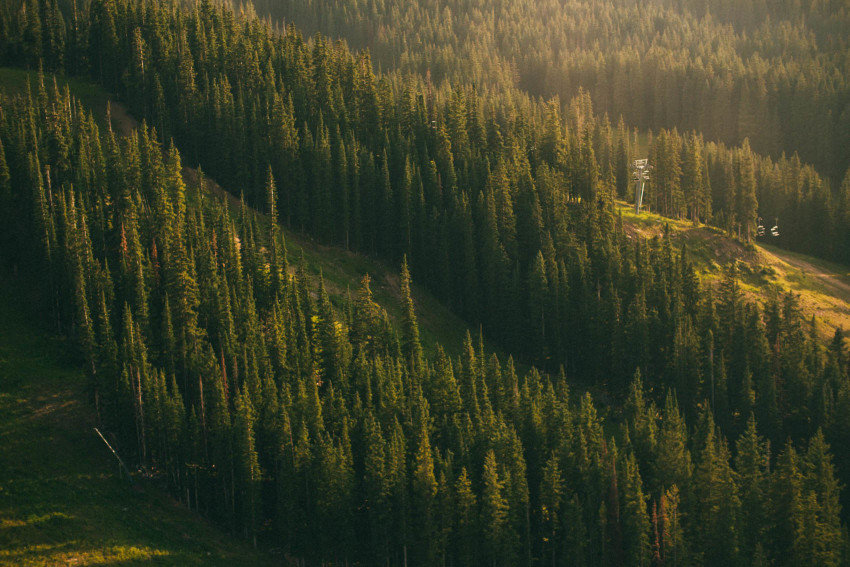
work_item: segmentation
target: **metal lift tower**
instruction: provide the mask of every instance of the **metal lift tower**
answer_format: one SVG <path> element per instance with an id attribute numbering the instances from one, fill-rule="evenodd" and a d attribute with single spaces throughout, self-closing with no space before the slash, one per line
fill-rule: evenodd
<path id="1" fill-rule="evenodd" d="M 633 177 L 635 181 L 635 213 L 639 214 L 641 209 L 645 186 L 645 182 L 650 180 L 649 171 L 653 167 L 648 165 L 648 159 L 639 159 L 634 161 L 631 167 L 633 173 Z"/>

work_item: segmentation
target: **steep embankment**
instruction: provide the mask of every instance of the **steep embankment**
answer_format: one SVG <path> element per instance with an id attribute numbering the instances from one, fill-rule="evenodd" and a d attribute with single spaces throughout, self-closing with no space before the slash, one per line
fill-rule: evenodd
<path id="1" fill-rule="evenodd" d="M 850 268 L 788 251 L 770 244 L 769 240 L 756 242 L 751 246 L 747 246 L 716 229 L 704 226 L 693 226 L 691 222 L 669 219 L 650 213 L 635 215 L 631 207 L 621 203 L 624 228 L 632 238 L 650 238 L 664 234 L 665 225 L 669 226 L 671 235 L 678 245 L 685 244 L 699 274 L 711 281 L 718 281 L 722 276 L 724 268 L 731 262 L 738 261 L 743 291 L 748 298 L 755 301 L 763 301 L 774 291 L 795 294 L 804 313 L 815 316 L 820 324 L 818 330 L 824 339 L 832 338 L 836 328 L 841 328 L 850 335 Z"/>
<path id="2" fill-rule="evenodd" d="M 771 268 L 770 281 L 784 289 L 799 294 L 801 305 L 806 312 L 815 315 L 823 324 L 820 329 L 822 335 L 833 335 L 835 328 L 840 327 L 845 331 L 845 335 L 850 334 L 850 268 L 815 259 L 811 257 L 797 254 L 766 245 L 757 245 L 758 257 L 761 265 Z"/>

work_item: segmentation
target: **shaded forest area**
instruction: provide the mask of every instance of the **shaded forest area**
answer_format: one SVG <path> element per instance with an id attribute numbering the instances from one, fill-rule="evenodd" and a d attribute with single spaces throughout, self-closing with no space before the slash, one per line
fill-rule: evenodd
<path id="1" fill-rule="evenodd" d="M 305 563 L 528 565 L 535 563 L 602 565 L 836 565 L 848 562 L 847 529 L 842 523 L 841 484 L 850 480 L 850 362 L 841 332 L 825 346 L 792 295 L 771 297 L 762 305 L 744 302 L 733 265 L 716 290 L 698 281 L 685 250 L 672 250 L 669 238 L 630 241 L 613 210 L 633 136 L 595 115 L 586 91 L 563 108 L 518 94 L 428 82 L 427 77 L 374 74 L 369 56 L 318 36 L 307 43 L 294 27 L 275 31 L 258 18 L 207 1 L 188 7 L 145 0 L 98 0 L 66 16 L 53 0 L 2 3 L 2 61 L 89 76 L 118 94 L 145 123 L 127 139 L 100 130 L 87 110 L 43 76 L 22 96 L 0 96 L 0 262 L 29 272 L 43 289 L 46 316 L 78 340 L 98 414 L 129 460 L 162 479 L 181 498 L 235 532 L 278 543 Z M 796 158 L 775 161 L 755 155 L 746 144 L 732 149 L 664 129 L 653 141 L 657 209 L 706 221 L 712 210 L 746 240 L 762 205 L 771 201 L 815 212 L 822 201 L 837 219 L 829 185 Z M 372 298 L 367 277 L 347 305 L 337 310 L 289 259 L 277 224 L 260 229 L 248 205 L 323 241 L 400 263 L 403 319 L 396 329 Z M 423 355 L 409 285 L 411 272 L 464 317 L 536 370 L 518 372 L 512 359 L 499 360 L 469 336 L 459 358 Z M 245 196 L 240 215 L 199 191 L 190 197 L 181 175 L 183 162 L 200 165 L 220 183 Z M 823 241 L 812 225 L 800 247 Z M 847 224 L 821 222 L 816 230 L 846 230 Z"/>

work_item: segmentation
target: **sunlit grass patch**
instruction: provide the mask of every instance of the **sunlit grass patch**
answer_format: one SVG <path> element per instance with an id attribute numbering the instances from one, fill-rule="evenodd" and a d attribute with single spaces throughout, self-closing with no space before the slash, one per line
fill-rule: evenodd
<path id="1" fill-rule="evenodd" d="M 81 566 L 94 565 L 122 565 L 138 563 L 163 563 L 162 559 L 167 559 L 170 555 L 169 551 L 143 546 L 130 546 L 88 547 L 84 543 L 76 541 L 70 541 L 57 544 L 37 544 L 10 550 L 0 550 L 0 562 L 20 566 L 75 565 Z"/>
<path id="2" fill-rule="evenodd" d="M 730 262 L 738 262 L 740 287 L 747 300 L 762 303 L 772 294 L 792 292 L 797 296 L 804 314 L 818 318 L 820 335 L 828 341 L 837 327 L 850 328 L 850 267 L 837 264 L 786 250 L 760 242 L 744 243 L 716 228 L 703 225 L 695 226 L 688 220 L 666 218 L 651 212 L 635 213 L 632 205 L 618 201 L 617 210 L 621 216 L 628 236 L 647 240 L 665 235 L 665 227 L 669 228 L 675 250 L 685 247 L 697 275 L 703 280 L 715 285 L 721 280 Z"/>

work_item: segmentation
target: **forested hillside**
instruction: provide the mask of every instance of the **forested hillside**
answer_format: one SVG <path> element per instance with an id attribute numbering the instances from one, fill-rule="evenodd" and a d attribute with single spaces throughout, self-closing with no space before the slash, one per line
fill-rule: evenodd
<path id="1" fill-rule="evenodd" d="M 362 2 L 319 0 L 257 0 L 254 4 L 264 14 L 301 26 L 305 31 L 346 38 L 356 47 L 369 49 L 383 67 L 425 75 L 429 70 L 436 81 L 471 82 L 501 90 L 517 87 L 535 96 L 572 98 L 581 86 L 589 91 L 598 109 L 639 128 L 693 130 L 703 133 L 708 140 L 739 146 L 747 136 L 756 151 L 775 156 L 797 153 L 839 182 L 850 163 L 850 117 L 847 51 L 850 16 L 843 2 L 813 2 L 700 0 L 636 2 L 622 0 L 611 2 L 516 0 L 485 1 L 479 0 Z"/>
<path id="2" fill-rule="evenodd" d="M 96 424 L 94 408 L 88 403 L 89 382 L 74 353 L 75 343 L 57 335 L 40 310 L 41 296 L 22 272 L 16 276 L 0 268 L 0 468 L 0 566 L 9 567 L 71 565 L 110 565 L 147 564 L 185 566 L 278 565 L 273 556 L 251 548 L 249 541 L 232 539 L 196 513 L 156 488 L 156 484 L 138 476 L 132 490 L 125 475 L 118 476 L 115 458 L 92 429 Z"/>
<path id="3" fill-rule="evenodd" d="M 759 213 L 771 227 L 778 219 L 784 235 L 781 246 L 848 262 L 848 184 L 850 113 L 846 52 L 850 27 L 846 7 L 839 3 L 735 2 L 592 2 L 516 1 L 494 2 L 349 2 L 260 0 L 255 3 L 262 12 L 311 30 L 348 39 L 356 47 L 367 47 L 384 68 L 429 75 L 438 83 L 447 80 L 498 92 L 523 93 L 566 101 L 586 90 L 599 113 L 625 118 L 626 131 L 604 128 L 602 136 L 613 137 L 607 149 L 594 145 L 600 165 L 619 159 L 614 170 L 621 194 L 628 176 L 625 167 L 635 153 L 626 140 L 623 162 L 619 147 L 629 128 L 678 130 L 671 145 L 665 139 L 648 155 L 662 174 L 650 190 L 663 200 L 661 212 L 676 216 L 689 215 L 728 230 L 748 221 L 755 206 L 739 202 L 751 192 L 746 163 L 740 176 L 728 157 L 718 162 L 705 155 L 703 140 L 732 147 L 743 145 L 743 156 L 750 154 L 749 146 L 778 163 L 755 163 Z M 801 170 L 798 155 L 832 181 L 830 192 L 812 171 Z M 694 173 L 695 164 L 704 159 L 716 162 L 712 170 Z M 701 196 L 703 183 L 713 198 L 713 208 Z"/>
<path id="4" fill-rule="evenodd" d="M 321 112 L 330 146 L 334 143 L 336 115 L 345 107 L 339 142 L 349 162 L 358 149 L 347 147 L 346 131 L 379 103 L 389 143 L 396 144 L 395 137 L 428 139 L 428 155 L 412 162 L 425 181 L 430 158 L 444 175 L 446 166 L 437 151 L 437 124 L 444 125 L 455 168 L 472 167 L 463 157 L 466 139 L 452 128 L 452 112 L 489 137 L 487 159 L 495 169 L 491 127 L 497 126 L 504 145 L 515 144 L 529 159 L 533 177 L 541 159 L 558 173 L 575 167 L 582 139 L 588 130 L 599 173 L 596 184 L 603 188 L 616 184 L 619 195 L 627 194 L 628 164 L 636 157 L 650 157 L 658 172 L 649 189 L 652 205 L 665 215 L 694 217 L 747 239 L 754 235 L 757 216 L 770 228 L 778 219 L 782 235 L 779 246 L 847 263 L 850 259 L 850 197 L 848 125 L 845 10 L 818 3 L 794 8 L 781 2 L 727 4 L 722 2 L 639 5 L 593 2 L 560 7 L 544 2 L 496 2 L 484 7 L 457 1 L 441 8 L 434 2 L 381 3 L 315 2 L 282 2 L 260 1 L 260 8 L 286 21 L 346 37 L 356 46 L 369 46 L 385 69 L 400 69 L 379 80 L 333 62 L 336 46 L 321 40 L 320 80 L 325 82 L 324 108 L 303 108 L 303 95 L 293 99 L 294 127 L 300 146 L 319 142 L 316 118 Z M 95 42 L 88 42 L 89 18 L 73 16 L 74 3 L 62 4 L 71 24 L 59 25 L 59 0 L 19 11 L 22 1 L 11 2 L 0 20 L 0 29 L 9 31 L 1 58 L 36 69 L 43 45 L 46 68 L 90 71 L 95 79 L 120 92 L 154 122 L 163 138 L 192 136 L 195 142 L 181 144 L 193 161 L 209 161 L 230 172 L 246 156 L 257 158 L 240 177 L 261 193 L 267 156 L 253 154 L 250 149 L 266 145 L 250 136 L 270 137 L 248 100 L 247 87 L 269 83 L 263 52 L 248 54 L 244 45 L 217 44 L 225 38 L 196 37 L 199 30 L 187 26 L 176 38 L 185 38 L 189 58 L 179 42 L 172 45 L 143 34 L 135 41 L 131 24 L 110 13 L 104 31 L 94 26 Z M 386 98 L 408 97 L 406 115 L 413 118 L 418 95 L 423 96 L 419 131 L 392 132 L 401 118 L 401 107 L 393 109 L 394 120 L 389 121 Z M 243 138 L 227 156 L 194 152 L 231 131 Z M 532 152 L 548 130 L 550 143 L 565 142 L 559 156 Z M 373 131 L 371 137 L 353 136 L 380 160 L 382 135 Z M 227 72 L 229 96 L 215 85 L 223 69 L 234 66 L 233 58 L 240 58 L 238 77 Z M 551 76 L 518 83 L 510 78 L 519 72 Z M 404 163 L 390 169 L 392 184 L 402 183 Z M 479 173 L 476 186 L 463 186 L 473 202 L 484 181 Z M 293 66 L 283 76 L 292 83 L 298 73 L 314 71 Z M 560 181 L 580 195 L 574 175 Z M 548 80 L 566 84 L 555 89 L 533 86 Z M 547 106 L 527 96 L 555 97 Z M 309 185 L 310 179 L 290 179 L 292 186 Z M 519 129 L 514 126 L 517 111 L 523 114 Z M 642 141 L 638 145 L 633 128 L 640 128 Z M 278 133 L 277 144 L 285 144 L 286 135 Z M 664 133 L 647 138 L 646 129 Z M 762 26 L 759 16 L 771 16 Z"/>
<path id="5" fill-rule="evenodd" d="M 850 480 L 850 363 L 841 329 L 824 345 L 793 294 L 746 301 L 733 263 L 717 286 L 699 281 L 686 249 L 674 249 L 671 238 L 629 239 L 613 199 L 625 193 L 634 136 L 594 114 L 589 94 L 582 92 L 563 108 L 511 91 L 430 81 L 421 75 L 375 74 L 369 56 L 318 36 L 307 42 L 295 27 L 275 30 L 252 14 L 205 1 L 189 5 L 148 0 L 95 0 L 63 15 L 55 0 L 5 1 L 0 12 L 3 62 L 87 75 L 118 95 L 144 123 L 126 138 L 98 127 L 90 112 L 43 74 L 21 95 L 0 95 L 0 262 L 38 276 L 47 317 L 79 343 L 99 420 L 119 439 L 122 453 L 235 534 L 273 541 L 303 563 L 508 565 L 567 564 L 837 565 L 848 558 L 839 482 Z M 719 220 L 746 243 L 770 206 L 818 219 L 787 238 L 788 245 L 840 258 L 850 197 L 835 202 L 830 184 L 796 158 L 774 160 L 754 154 L 746 142 L 735 149 L 663 129 L 649 144 L 656 165 L 652 206 L 668 215 Z M 398 325 L 375 303 L 367 276 L 344 305 L 333 307 L 321 277 L 316 287 L 287 249 L 278 223 L 258 224 L 250 206 L 325 243 L 374 255 L 401 267 Z M 410 285 L 411 273 L 504 350 L 540 370 L 517 371 L 513 358 L 499 359 L 468 335 L 458 357 L 424 354 Z M 244 201 L 236 214 L 201 189 L 187 194 L 183 165 L 197 165 Z"/>

